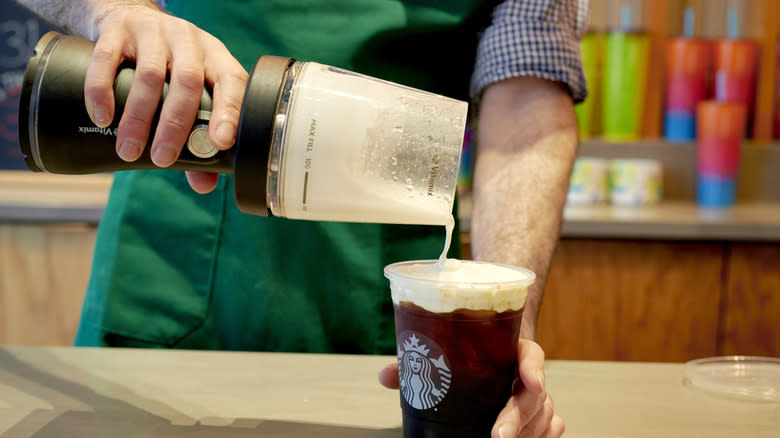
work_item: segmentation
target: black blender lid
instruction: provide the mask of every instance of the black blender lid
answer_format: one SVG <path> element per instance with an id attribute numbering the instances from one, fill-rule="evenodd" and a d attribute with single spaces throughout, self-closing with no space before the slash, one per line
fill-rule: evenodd
<path id="1" fill-rule="evenodd" d="M 245 93 L 241 111 L 235 148 L 235 154 L 233 167 L 235 200 L 240 211 L 256 215 L 269 216 L 269 211 L 266 196 L 268 165 L 274 125 L 279 98 L 289 66 L 295 61 L 291 58 L 263 55 L 256 63 L 251 72 Z"/>
<path id="2" fill-rule="evenodd" d="M 25 163 L 30 170 L 37 172 L 44 171 L 35 160 L 37 152 L 32 149 L 38 147 L 35 141 L 35 134 L 31 135 L 30 129 L 38 129 L 33 119 L 37 117 L 38 105 L 38 90 L 36 84 L 44 72 L 45 64 L 49 54 L 56 44 L 64 35 L 55 31 L 50 31 L 41 37 L 35 47 L 33 56 L 29 60 L 25 70 L 21 90 L 18 117 L 18 128 L 19 142 Z"/>

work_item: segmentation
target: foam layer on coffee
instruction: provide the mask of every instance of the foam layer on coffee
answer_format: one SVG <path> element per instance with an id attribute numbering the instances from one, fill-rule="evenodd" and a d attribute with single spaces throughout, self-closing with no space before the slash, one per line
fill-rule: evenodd
<path id="1" fill-rule="evenodd" d="M 457 309 L 488 310 L 499 312 L 521 309 L 525 304 L 528 288 L 534 281 L 535 275 L 530 271 L 520 268 L 479 262 L 448 259 L 441 267 L 437 261 L 404 262 L 387 266 L 384 273 L 390 280 L 392 298 L 394 303 L 409 302 L 435 313 L 448 313 Z"/>

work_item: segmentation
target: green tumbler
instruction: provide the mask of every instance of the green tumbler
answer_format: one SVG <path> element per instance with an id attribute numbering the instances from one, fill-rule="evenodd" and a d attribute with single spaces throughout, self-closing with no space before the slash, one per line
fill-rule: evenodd
<path id="1" fill-rule="evenodd" d="M 582 61 L 583 67 L 588 88 L 588 96 L 586 100 L 575 106 L 575 111 L 579 129 L 579 135 L 581 140 L 587 139 L 596 131 L 594 118 L 596 109 L 596 104 L 598 93 L 598 68 L 600 49 L 600 35 L 595 32 L 588 32 L 583 37 L 580 44 Z"/>
<path id="2" fill-rule="evenodd" d="M 606 46 L 604 78 L 602 90 L 603 102 L 602 109 L 603 135 L 606 140 L 615 142 L 634 141 L 640 138 L 642 130 L 642 119 L 645 102 L 647 78 L 648 74 L 649 38 L 647 34 L 642 32 L 634 32 L 616 31 L 609 33 L 606 37 Z"/>

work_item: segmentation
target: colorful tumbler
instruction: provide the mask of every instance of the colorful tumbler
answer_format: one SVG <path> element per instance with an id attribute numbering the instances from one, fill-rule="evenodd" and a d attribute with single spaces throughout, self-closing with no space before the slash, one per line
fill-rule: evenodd
<path id="1" fill-rule="evenodd" d="M 664 118 L 664 135 L 667 140 L 680 142 L 696 140 L 696 124 L 695 119 L 697 103 L 707 98 L 708 92 L 707 88 L 708 74 L 712 61 L 711 45 L 704 40 L 692 38 L 676 38 L 668 41 L 666 49 L 666 98 Z"/>
<path id="2" fill-rule="evenodd" d="M 606 35 L 606 49 L 603 88 L 603 103 L 602 107 L 603 135 L 607 141 L 636 141 L 641 136 L 643 111 L 645 103 L 649 56 L 649 39 L 647 33 L 637 32 L 614 31 Z"/>
<path id="3" fill-rule="evenodd" d="M 740 102 L 744 104 L 749 119 L 754 100 L 757 65 L 758 47 L 754 42 L 742 39 L 723 39 L 715 42 L 715 101 Z"/>
<path id="4" fill-rule="evenodd" d="M 598 91 L 598 81 L 597 77 L 598 69 L 598 58 L 600 51 L 600 35 L 594 32 L 588 32 L 583 37 L 580 44 L 582 62 L 589 93 L 587 99 L 575 106 L 575 110 L 578 123 L 580 140 L 588 139 L 594 131 L 594 111 L 596 99 Z"/>
<path id="5" fill-rule="evenodd" d="M 728 207 L 734 204 L 736 193 L 736 185 L 740 160 L 742 142 L 745 130 L 747 118 L 747 111 L 744 103 L 736 102 L 703 101 L 698 105 L 697 116 L 698 201 L 700 206 L 707 207 Z"/>

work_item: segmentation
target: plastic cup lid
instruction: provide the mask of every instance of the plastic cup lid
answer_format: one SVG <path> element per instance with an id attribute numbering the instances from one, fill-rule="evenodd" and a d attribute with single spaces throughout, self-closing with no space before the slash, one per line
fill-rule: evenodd
<path id="1" fill-rule="evenodd" d="M 709 392 L 755 400 L 780 401 L 780 358 L 749 356 L 725 356 L 700 359 L 690 361 L 685 364 L 685 373 L 687 378 L 692 386 Z"/>

